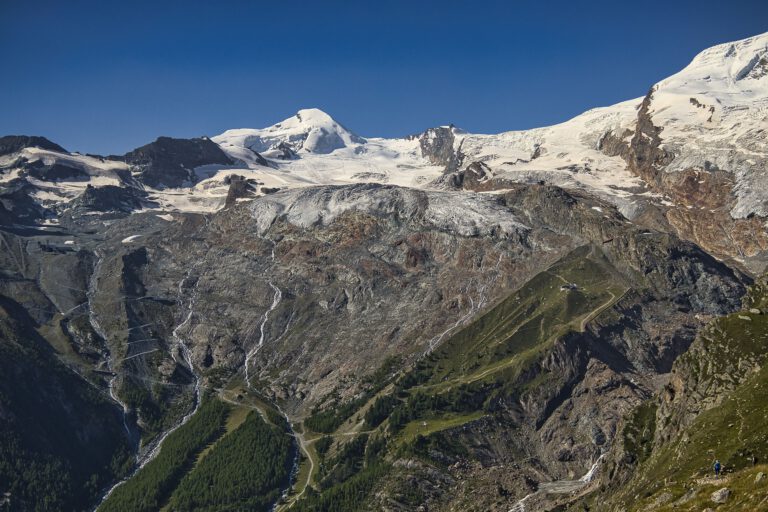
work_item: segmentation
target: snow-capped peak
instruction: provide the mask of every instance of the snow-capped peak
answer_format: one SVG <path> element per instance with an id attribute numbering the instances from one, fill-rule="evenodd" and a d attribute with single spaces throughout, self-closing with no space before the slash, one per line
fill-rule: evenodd
<path id="1" fill-rule="evenodd" d="M 752 214 L 768 215 L 768 204 L 765 200 L 764 184 L 768 174 L 768 146 L 765 142 L 764 128 L 768 122 L 768 32 L 738 41 L 718 45 L 702 51 L 682 70 L 654 86 L 648 110 L 653 124 L 661 129 L 660 136 L 664 149 L 675 158 L 666 168 L 667 172 L 682 171 L 688 169 L 722 169 L 734 173 L 737 184 L 734 188 L 736 203 L 731 212 L 733 218 L 745 218 Z"/>
<path id="2" fill-rule="evenodd" d="M 306 109 L 302 109 L 297 112 L 294 117 L 287 119 L 284 123 L 292 121 L 295 119 L 300 123 L 313 126 L 329 126 L 338 125 L 334 119 L 328 114 L 320 109 L 314 108 L 310 108 Z"/>
<path id="3" fill-rule="evenodd" d="M 696 74 L 703 79 L 716 77 L 729 78 L 733 83 L 749 77 L 762 60 L 768 58 L 768 32 L 741 40 L 717 45 L 700 52 L 687 67 L 678 74 Z"/>
<path id="4" fill-rule="evenodd" d="M 304 153 L 327 154 L 342 148 L 365 143 L 365 139 L 361 138 L 347 129 L 322 110 L 313 108 L 299 110 L 295 115 L 270 127 L 259 129 L 241 129 L 229 130 L 212 139 L 223 147 L 244 147 L 256 152 L 269 156 L 269 152 L 277 150 L 280 145 L 287 145 L 297 153 Z"/>
<path id="5" fill-rule="evenodd" d="M 729 172 L 733 182 L 731 216 L 738 219 L 756 215 L 768 217 L 765 185 L 768 181 L 768 149 L 763 128 L 768 125 L 768 33 L 704 50 L 684 69 L 654 86 L 650 96 L 591 110 L 555 126 L 487 135 L 467 133 L 450 125 L 429 129 L 419 135 L 394 139 L 358 137 L 321 109 L 305 109 L 267 128 L 230 130 L 212 138 L 234 163 L 204 165 L 188 170 L 195 175 L 194 187 L 167 191 L 151 190 L 148 199 L 170 209 L 205 211 L 225 205 L 232 174 L 243 175 L 263 192 L 317 185 L 337 185 L 374 182 L 418 188 L 461 187 L 464 179 L 483 192 L 490 192 L 518 182 L 534 183 L 543 181 L 565 187 L 587 190 L 616 204 L 628 218 L 634 218 L 648 201 L 662 200 L 660 194 L 648 189 L 643 179 L 629 170 L 624 152 L 637 132 L 638 115 L 658 129 L 660 147 L 672 160 L 662 168 L 664 172 L 714 169 Z M 86 185 L 118 184 L 141 178 L 129 162 L 56 153 L 27 147 L 22 151 L 25 161 L 41 168 L 31 169 L 30 182 L 39 188 L 35 199 L 50 201 L 69 200 Z M 17 179 L 25 169 L 13 167 L 19 154 L 0 155 L 0 183 Z M 87 170 L 88 182 L 81 173 L 61 168 L 49 170 L 56 162 Z M 12 168 L 4 176 L 2 166 Z M 34 177 L 44 172 L 46 180 Z"/>
<path id="6" fill-rule="evenodd" d="M 657 84 L 656 90 L 683 88 L 687 85 L 690 92 L 717 93 L 728 95 L 747 93 L 768 93 L 768 80 L 763 79 L 768 76 L 768 33 L 759 35 L 738 41 L 716 45 L 701 52 L 682 70 Z"/>

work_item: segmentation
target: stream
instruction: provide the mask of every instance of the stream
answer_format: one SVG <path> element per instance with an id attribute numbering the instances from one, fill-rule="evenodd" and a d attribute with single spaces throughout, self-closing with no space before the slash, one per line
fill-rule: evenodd
<path id="1" fill-rule="evenodd" d="M 183 319 L 172 331 L 172 337 L 178 349 L 172 355 L 176 362 L 187 366 L 194 378 L 194 406 L 184 417 L 169 429 L 162 433 L 153 444 L 152 448 L 143 455 L 137 455 L 137 465 L 128 476 L 111 486 L 100 499 L 96 509 L 108 498 L 115 489 L 137 474 L 140 470 L 157 457 L 166 438 L 183 425 L 196 413 L 200 405 L 201 381 L 192 361 L 190 348 L 180 332 L 188 326 L 194 313 L 194 306 L 198 291 L 199 279 L 194 286 L 187 306 L 187 312 Z M 246 354 L 245 367 L 245 380 L 247 389 L 251 387 L 249 368 L 251 361 L 266 341 L 265 328 L 271 314 L 278 306 L 282 300 L 282 291 L 270 279 L 268 283 L 273 292 L 272 304 L 265 312 L 260 322 L 258 343 Z M 282 498 L 287 497 L 298 474 L 300 457 L 300 441 L 290 422 L 289 418 L 277 404 L 273 404 L 285 419 L 295 446 L 288 485 L 282 494 Z M 98 274 L 101 266 L 102 259 L 100 255 L 90 285 L 88 294 L 91 323 L 98 334 L 107 341 L 107 335 L 100 325 L 90 302 L 96 291 Z M 117 374 L 110 379 L 109 385 L 111 398 L 123 408 L 123 421 L 126 431 L 130 435 L 127 419 L 129 409 L 125 403 L 120 400 L 115 391 Z M 178 303 L 183 306 L 184 286 L 190 276 L 189 272 L 178 284 Z M 107 354 L 107 367 L 114 374 L 112 356 Z M 271 260 L 275 262 L 275 251 L 276 243 L 268 238 L 272 245 Z M 181 354 L 182 361 L 177 360 L 177 353 Z M 273 511 L 278 505 L 279 501 L 273 507 Z"/>
<path id="2" fill-rule="evenodd" d="M 99 322 L 93 306 L 95 295 L 98 289 L 98 279 L 100 272 L 103 258 L 98 252 L 94 252 L 97 261 L 90 279 L 87 292 L 86 291 L 89 321 L 94 331 L 104 340 L 105 346 L 105 356 L 107 369 L 112 375 L 109 379 L 108 386 L 110 398 L 122 408 L 122 420 L 124 428 L 129 439 L 133 442 L 133 435 L 128 425 L 127 419 L 129 411 L 128 407 L 116 394 L 115 388 L 117 381 L 117 375 L 114 369 L 114 364 L 111 350 L 108 343 L 108 336 Z"/>
<path id="3" fill-rule="evenodd" d="M 251 388 L 250 373 L 250 366 L 252 360 L 263 346 L 266 340 L 265 328 L 269 319 L 269 315 L 278 307 L 282 300 L 282 290 L 269 279 L 268 284 L 273 291 L 273 298 L 270 307 L 265 311 L 259 326 L 259 339 L 257 344 L 246 354 L 245 365 L 245 382 L 246 388 Z M 298 474 L 301 449 L 298 435 L 294 430 L 288 416 L 277 403 L 271 404 L 277 409 L 284 418 L 289 430 L 289 434 L 294 440 L 294 454 L 288 484 L 281 494 L 281 498 L 274 504 L 271 510 L 274 512 L 278 507 L 281 500 L 285 499 L 288 495 Z M 266 240 L 271 243 L 270 261 L 274 264 L 276 247 L 277 243 L 273 240 L 264 236 L 260 236 L 261 239 Z M 285 330 L 280 336 L 281 337 L 285 334 Z"/>
<path id="4" fill-rule="evenodd" d="M 199 281 L 196 281 L 187 308 L 187 313 L 183 320 L 173 329 L 172 336 L 182 356 L 183 362 L 188 368 L 194 379 L 194 396 L 192 409 L 174 425 L 163 433 L 152 443 L 152 447 L 143 455 L 137 454 L 135 467 L 130 474 L 110 487 L 100 499 L 94 510 L 98 508 L 112 493 L 118 487 L 134 476 L 159 454 L 163 443 L 168 436 L 186 423 L 197 411 L 200 405 L 200 392 L 201 380 L 195 369 L 191 357 L 191 353 L 186 341 L 179 335 L 179 331 L 187 326 L 191 320 Z M 124 425 L 129 432 L 126 419 L 128 408 L 117 396 L 113 388 L 117 377 L 116 374 L 110 381 L 110 396 L 124 407 Z M 183 306 L 183 287 L 189 276 L 189 272 L 180 282 L 178 288 L 178 303 Z M 95 283 L 101 262 L 100 258 L 91 281 Z M 108 366 L 112 372 L 112 366 L 111 357 L 108 358 Z M 106 340 L 104 330 L 96 331 Z M 175 351 L 172 356 L 177 363 L 179 363 Z M 95 319 L 93 311 L 91 307 L 92 325 Z M 89 291 L 89 301 L 91 296 Z"/>
<path id="5" fill-rule="evenodd" d="M 597 473 L 600 464 L 605 455 L 603 452 L 592 465 L 586 474 L 576 480 L 561 480 L 550 482 L 543 482 L 539 484 L 538 490 L 527 495 L 516 503 L 508 512 L 527 512 L 526 503 L 533 496 L 545 494 L 568 494 L 576 491 L 582 488 L 592 481 Z"/>

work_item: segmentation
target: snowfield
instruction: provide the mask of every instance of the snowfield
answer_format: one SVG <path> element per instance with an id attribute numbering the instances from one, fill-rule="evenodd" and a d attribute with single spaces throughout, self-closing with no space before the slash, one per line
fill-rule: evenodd
<path id="1" fill-rule="evenodd" d="M 735 42 L 718 45 L 703 51 L 682 71 L 656 84 L 651 104 L 651 116 L 655 125 L 663 127 L 661 134 L 664 147 L 676 155 L 667 170 L 672 172 L 690 168 L 710 169 L 715 168 L 732 171 L 735 175 L 737 185 L 735 189 L 737 201 L 731 212 L 733 218 L 744 218 L 752 214 L 768 216 L 765 186 L 768 181 L 768 33 Z"/>
<path id="2" fill-rule="evenodd" d="M 20 181 L 19 170 L 13 168 L 14 159 L 64 165 L 81 171 L 79 176 L 45 180 L 25 177 L 35 190 L 29 196 L 45 205 L 65 203 L 82 193 L 87 186 L 133 186 L 145 192 L 152 204 L 146 207 L 160 213 L 177 211 L 210 212 L 224 207 L 232 175 L 243 175 L 258 193 L 323 185 L 375 183 L 428 190 L 446 187 L 437 181 L 446 171 L 445 163 L 437 164 L 425 148 L 436 142 L 434 129 L 418 136 L 390 139 L 358 136 L 320 109 L 304 109 L 280 123 L 261 129 L 246 128 L 229 130 L 211 138 L 235 163 L 231 165 L 205 165 L 194 169 L 195 182 L 184 187 L 155 189 L 142 184 L 123 161 L 31 148 L 0 158 L 0 184 L 5 185 Z M 753 215 L 768 216 L 768 196 L 765 185 L 768 179 L 768 33 L 703 50 L 684 70 L 654 85 L 649 110 L 652 122 L 661 129 L 662 147 L 675 156 L 666 173 L 689 169 L 720 169 L 733 173 L 735 201 L 730 214 L 736 219 Z M 600 143 L 608 133 L 629 142 L 634 132 L 642 97 L 590 111 L 555 126 L 493 134 L 472 134 L 450 127 L 450 144 L 461 170 L 476 162 L 482 162 L 496 181 L 528 183 L 541 181 L 588 191 L 616 205 L 630 220 L 641 205 L 650 201 L 665 205 L 666 199 L 651 192 L 640 178 L 631 174 L 621 156 L 610 156 L 600 151 Z"/>
<path id="3" fill-rule="evenodd" d="M 212 138 L 230 157 L 243 163 L 243 168 L 226 170 L 235 173 L 249 170 L 254 177 L 269 187 L 286 188 L 326 184 L 346 184 L 366 182 L 386 183 L 403 186 L 420 188 L 442 174 L 442 167 L 433 165 L 423 158 L 418 139 L 391 139 L 375 138 L 365 139 L 350 132 L 327 114 L 317 109 L 305 109 L 298 112 L 295 116 L 268 128 L 230 130 Z M 254 150 L 269 160 L 272 167 L 259 164 L 254 155 Z M 282 145 L 291 149 L 294 156 L 283 159 L 284 152 L 278 148 Z"/>
<path id="4" fill-rule="evenodd" d="M 352 210 L 380 218 L 393 216 L 419 222 L 428 227 L 465 236 L 487 236 L 493 234 L 504 237 L 527 231 L 528 227 L 513 218 L 508 209 L 500 204 L 491 196 L 483 194 L 469 194 L 462 192 L 436 191 L 422 191 L 411 188 L 393 187 L 369 184 L 350 187 L 316 187 L 291 190 L 271 195 L 253 203 L 251 211 L 261 234 L 265 233 L 276 219 L 283 216 L 290 223 L 303 228 L 319 225 L 328 225 L 341 215 Z"/>

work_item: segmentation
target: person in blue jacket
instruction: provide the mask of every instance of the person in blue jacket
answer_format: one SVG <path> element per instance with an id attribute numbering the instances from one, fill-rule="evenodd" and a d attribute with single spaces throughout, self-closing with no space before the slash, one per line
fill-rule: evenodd
<path id="1" fill-rule="evenodd" d="M 717 478 L 719 478 L 722 467 L 720 462 L 719 460 L 715 460 L 713 467 L 714 469 L 716 479 Z"/>

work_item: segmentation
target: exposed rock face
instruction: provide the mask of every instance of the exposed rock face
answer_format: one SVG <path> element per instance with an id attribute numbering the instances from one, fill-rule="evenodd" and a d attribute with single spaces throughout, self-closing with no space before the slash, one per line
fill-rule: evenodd
<path id="1" fill-rule="evenodd" d="M 647 234 L 593 231 L 587 215 L 573 215 L 581 207 L 579 199 L 572 198 L 571 206 L 565 201 L 542 219 L 551 227 L 559 225 L 549 220 L 560 218 L 561 226 L 578 218 L 584 221 L 572 223 L 575 232 L 587 236 L 614 236 L 603 252 L 618 273 L 614 282 L 630 283 L 641 276 L 658 275 L 661 279 L 655 282 L 651 290 L 629 292 L 590 321 L 583 332 L 564 336 L 520 375 L 519 380 L 505 383 L 505 389 L 523 390 L 500 394 L 490 416 L 435 435 L 433 458 L 441 464 L 459 464 L 466 459 L 478 461 L 483 469 L 475 471 L 451 470 L 449 475 L 458 481 L 457 488 L 430 497 L 429 509 L 450 510 L 462 496 L 461 508 L 469 510 L 500 510 L 498 494 L 488 491 L 500 480 L 519 500 L 525 494 L 523 482 L 504 480 L 492 475 L 514 472 L 522 480 L 543 482 L 549 479 L 578 480 L 590 466 L 583 461 L 594 461 L 614 443 L 624 417 L 659 387 L 659 377 L 667 373 L 676 357 L 685 351 L 696 333 L 697 323 L 691 316 L 694 311 L 714 313 L 733 310 L 743 289 L 732 280 L 720 281 L 718 268 L 725 268 L 710 258 L 700 266 L 695 262 L 702 253 L 693 246 L 670 239 L 660 243 L 660 239 L 650 240 Z M 533 187 L 522 191 L 511 204 L 523 210 L 534 205 L 547 205 L 541 210 L 550 211 L 547 195 L 558 195 L 557 190 L 549 187 Z M 544 497 L 538 497 L 539 507 L 552 506 Z M 688 291 L 670 292 L 681 285 Z M 434 480 L 425 473 L 420 476 L 425 481 Z M 524 220 L 533 227 L 536 223 L 530 217 Z M 721 297 L 723 285 L 731 290 Z M 685 285 L 692 274 L 699 277 Z M 527 505 L 537 509 L 533 501 Z"/>
<path id="2" fill-rule="evenodd" d="M 5 225 L 22 224 L 34 224 L 45 218 L 47 209 L 34 200 L 31 195 L 36 189 L 23 179 L 15 179 L 0 185 L 0 222 Z"/>
<path id="3" fill-rule="evenodd" d="M 675 427 L 657 431 L 657 443 L 667 442 L 691 424 L 698 414 L 719 404 L 723 397 L 735 389 L 765 364 L 764 354 L 746 350 L 733 360 L 722 357 L 722 351 L 729 351 L 727 346 L 715 349 L 711 346 L 717 343 L 718 337 L 725 337 L 732 345 L 740 345 L 739 340 L 731 338 L 727 331 L 728 325 L 723 322 L 711 324 L 701 331 L 699 338 L 684 357 L 677 363 L 671 380 L 664 390 L 659 405 L 658 417 Z M 745 321 L 741 317 L 751 320 L 751 316 L 735 315 L 738 320 Z"/>
<path id="4" fill-rule="evenodd" d="M 596 243 L 631 276 L 646 276 L 656 302 L 663 297 L 682 312 L 666 311 L 642 295 L 632 300 L 643 302 L 648 324 L 669 317 L 670 332 L 659 331 L 652 351 L 638 339 L 629 358 L 633 366 L 653 372 L 667 371 L 672 359 L 686 348 L 693 331 L 678 324 L 692 311 L 713 314 L 729 310 L 742 292 L 737 276 L 692 246 L 666 236 L 651 236 L 627 230 L 617 214 L 608 222 L 587 198 L 578 198 L 552 187 L 523 187 L 499 201 L 492 197 L 469 196 L 376 186 L 358 186 L 281 192 L 234 206 L 214 218 L 205 228 L 190 222 L 141 243 L 153 248 L 140 272 L 142 282 L 167 290 L 153 295 L 171 297 L 186 268 L 198 291 L 190 334 L 194 361 L 201 366 L 211 353 L 209 366 L 235 370 L 242 366 L 247 351 L 259 341 L 261 320 L 273 297 L 269 282 L 281 290 L 282 298 L 264 328 L 266 341 L 253 362 L 256 372 L 279 398 L 293 400 L 302 410 L 335 388 L 353 391 L 358 377 L 376 369 L 389 354 L 413 354 L 425 349 L 428 341 L 464 315 L 489 304 L 530 277 L 546 261 L 552 261 L 581 244 Z M 596 377 L 603 371 L 588 364 L 589 359 L 577 360 L 582 351 L 562 347 L 562 355 L 578 380 L 589 367 Z M 157 272 L 162 268 L 178 268 L 176 277 L 169 283 Z M 456 200 L 464 205 L 462 213 L 455 212 Z M 607 332 L 595 338 L 611 339 Z M 543 415 L 528 410 L 531 418 Z M 427 307 L 431 315 L 419 314 Z"/>
<path id="5" fill-rule="evenodd" d="M 187 334 L 198 367 L 234 371 L 243 366 L 248 349 L 259 343 L 261 323 L 274 298 L 273 285 L 281 290 L 281 299 L 264 328 L 264 344 L 254 357 L 252 375 L 267 393 L 298 411 L 305 411 L 335 389 L 343 397 L 353 396 L 361 376 L 374 371 L 388 354 L 419 354 L 430 340 L 476 306 L 493 302 L 532 276 L 536 270 L 580 245 L 594 243 L 620 276 L 616 282 L 643 283 L 643 291 L 626 295 L 580 335 L 564 338 L 523 377 L 520 384 L 546 374 L 548 386 L 531 388 L 525 395 L 503 396 L 498 403 L 499 419 L 469 425 L 449 442 L 469 446 L 473 457 L 491 466 L 513 463 L 523 452 L 537 459 L 536 469 L 555 478 L 584 473 L 584 461 L 596 458 L 601 446 L 609 446 L 622 416 L 655 389 L 655 376 L 668 371 L 672 360 L 688 347 L 696 328 L 692 313 L 715 314 L 732 309 L 743 291 L 736 274 L 691 245 L 666 235 L 650 235 L 630 226 L 607 205 L 548 186 L 521 187 L 501 198 L 423 192 L 393 187 L 357 186 L 282 192 L 227 209 L 206 225 L 188 222 L 180 232 L 169 231 L 142 242 L 153 249 L 139 272 L 148 294 L 166 296 L 188 268 L 187 287 L 195 282 L 195 313 Z M 157 270 L 179 268 L 170 283 Z M 453 214 L 458 199 L 465 211 Z"/>
<path id="6" fill-rule="evenodd" d="M 276 150 L 278 150 L 276 157 L 283 160 L 292 160 L 298 158 L 298 156 L 291 146 L 286 143 L 282 142 L 276 146 Z"/>
<path id="7" fill-rule="evenodd" d="M 66 153 L 66 150 L 60 146 L 43 137 L 37 136 L 13 135 L 0 137 L 0 156 L 2 156 L 18 152 L 20 150 L 27 147 L 34 147 L 51 150 L 63 153 Z"/>
<path id="8" fill-rule="evenodd" d="M 23 259 L 47 271 L 26 270 L 28 286 L 3 291 L 34 310 L 56 310 L 64 322 L 45 314 L 37 321 L 47 329 L 60 326 L 59 342 L 73 348 L 75 368 L 95 368 L 104 373 L 91 381 L 103 388 L 113 373 L 116 395 L 126 400 L 131 437 L 138 427 L 147 440 L 174 423 L 192 402 L 194 378 L 180 355 L 180 339 L 189 346 L 193 367 L 207 387 L 239 374 L 248 360 L 251 383 L 267 397 L 279 401 L 290 414 L 300 417 L 332 395 L 347 400 L 357 395 L 364 380 L 394 354 L 413 362 L 552 264 L 569 257 L 575 265 L 600 268 L 598 276 L 616 291 L 570 334 L 559 336 L 492 400 L 485 418 L 442 434 L 451 445 L 465 447 L 468 458 L 497 475 L 527 459 L 520 479 L 505 480 L 508 502 L 540 480 L 580 477 L 604 447 L 611 446 L 623 414 L 658 388 L 658 378 L 689 345 L 700 322 L 694 317 L 732 311 L 743 291 L 742 276 L 690 244 L 670 235 L 648 232 L 629 223 L 610 205 L 587 195 L 544 185 L 519 185 L 500 195 L 472 194 L 460 191 L 428 191 L 381 185 L 326 186 L 283 191 L 246 201 L 236 201 L 251 190 L 247 181 L 232 178 L 234 202 L 213 216 L 179 214 L 161 223 L 152 212 L 112 218 L 106 224 L 87 215 L 66 220 L 78 249 L 54 240 L 46 243 L 61 250 L 8 253 L 3 265 L 11 269 Z M 425 464 L 412 467 L 413 477 L 443 485 L 468 474 L 464 468 L 446 472 Z M 429 492 L 431 507 L 445 508 L 460 495 L 488 506 L 463 482 L 453 491 Z M 143 198 L 104 197 L 94 189 L 79 199 L 84 209 Z M 459 462 L 451 453 L 436 454 L 452 464 Z M 381 483 L 396 489 L 399 475 Z M 484 168 L 478 165 L 473 175 L 481 182 Z M 493 483 L 475 476 L 482 490 Z"/>
<path id="9" fill-rule="evenodd" d="M 56 163 L 49 165 L 45 165 L 42 161 L 38 161 L 25 166 L 30 176 L 38 179 L 47 181 L 88 179 L 88 175 L 83 169 L 67 165 Z"/>
<path id="10" fill-rule="evenodd" d="M 639 108 L 636 127 L 627 153 L 630 170 L 637 174 L 653 187 L 660 186 L 662 170 L 675 157 L 661 148 L 661 128 L 654 126 L 649 110 L 654 92 L 652 88 L 645 97 Z"/>
<path id="11" fill-rule="evenodd" d="M 462 161 L 462 156 L 460 150 L 454 150 L 454 144 L 455 140 L 454 133 L 455 128 L 452 126 L 431 128 L 417 136 L 420 146 L 422 156 L 428 159 L 432 164 L 444 166 L 445 173 L 457 171 Z"/>
<path id="12" fill-rule="evenodd" d="M 237 203 L 238 199 L 244 199 L 252 196 L 256 194 L 256 184 L 251 182 L 256 180 L 248 180 L 242 176 L 238 175 L 232 175 L 229 179 L 230 186 L 225 204 L 225 208 L 230 207 Z"/>
<path id="13" fill-rule="evenodd" d="M 71 207 L 80 213 L 89 212 L 117 212 L 128 213 L 139 209 L 145 205 L 152 206 L 151 202 L 147 201 L 147 194 L 140 190 L 131 187 L 105 186 L 96 188 L 88 185 L 84 192 L 71 203 Z"/>
<path id="14" fill-rule="evenodd" d="M 458 189 L 476 191 L 484 191 L 506 189 L 510 188 L 510 183 L 499 184 L 493 181 L 493 172 L 487 165 L 481 162 L 474 162 L 462 170 L 450 173 L 440 177 L 435 183 L 438 187 L 443 186 L 452 189 Z"/>
<path id="15" fill-rule="evenodd" d="M 765 219 L 753 216 L 746 218 L 734 218 L 731 213 L 736 205 L 734 190 L 736 179 L 735 172 L 722 170 L 713 165 L 671 171 L 667 169 L 674 160 L 675 155 L 663 147 L 663 128 L 654 125 L 650 110 L 654 93 L 653 88 L 646 96 L 640 106 L 634 132 L 624 132 L 620 137 L 610 132 L 602 138 L 598 147 L 607 154 L 622 156 L 627 162 L 628 168 L 632 173 L 642 178 L 653 190 L 670 198 L 673 204 L 664 209 L 665 223 L 681 237 L 696 242 L 712 253 L 722 257 L 735 259 L 744 262 L 749 268 L 760 269 L 764 266 L 768 251 L 768 232 L 765 228 Z M 630 133 L 632 137 L 629 144 L 623 142 Z"/>
<path id="16" fill-rule="evenodd" d="M 156 141 L 131 151 L 124 156 L 126 163 L 140 171 L 140 180 L 147 185 L 154 187 L 179 187 L 185 184 L 193 183 L 197 180 L 192 171 L 195 167 L 211 164 L 229 165 L 234 162 L 221 150 L 219 146 L 207 138 L 187 139 L 175 139 L 168 137 L 160 137 Z"/>
<path id="17" fill-rule="evenodd" d="M 65 324 L 87 326 L 87 316 L 81 316 L 90 267 L 87 253 L 63 245 L 60 235 L 29 230 L 23 235 L 13 235 L 6 224 L 0 236 L 4 248 L 0 253 L 0 266 L 4 278 L 0 287 L 0 417 L 0 448 L 4 453 L 0 479 L 12 493 L 12 507 L 32 511 L 41 503 L 40 488 L 46 488 L 45 503 L 52 508 L 63 510 L 83 510 L 91 505 L 95 492 L 121 475 L 123 465 L 128 464 L 134 447 L 125 434 L 120 413 L 103 389 L 103 377 L 90 372 L 100 359 L 103 346 L 96 338 L 91 339 L 90 364 L 80 366 L 72 364 L 78 356 L 66 348 L 73 358 L 62 358 L 54 347 L 69 347 Z M 56 316 L 61 311 L 71 311 L 69 315 Z M 58 484 L 52 485 L 51 470 Z"/>
<path id="18" fill-rule="evenodd" d="M 720 257 L 738 260 L 751 270 L 761 272 L 768 258 L 768 238 L 766 227 L 768 203 L 757 191 L 764 188 L 766 161 L 764 129 L 752 127 L 754 120 L 765 120 L 766 89 L 762 63 L 766 58 L 765 35 L 719 46 L 702 51 L 687 68 L 655 85 L 640 104 L 635 123 L 628 128 L 610 130 L 602 137 L 598 146 L 603 153 L 624 158 L 630 172 L 638 176 L 668 201 L 663 209 L 668 226 L 682 237 L 693 241 Z"/>
<path id="19" fill-rule="evenodd" d="M 256 164 L 267 167 L 273 167 L 273 165 L 257 151 L 251 149 L 250 151 L 252 155 L 252 159 Z M 279 158 L 287 154 L 284 150 L 278 157 Z M 291 149 L 287 147 L 286 149 Z"/>
<path id="20" fill-rule="evenodd" d="M 766 365 L 766 324 L 760 314 L 768 299 L 768 284 L 763 277 L 753 284 L 743 299 L 742 310 L 712 320 L 699 331 L 689 350 L 675 360 L 667 382 L 653 396 L 634 412 L 626 417 L 601 479 L 604 490 L 590 501 L 597 511 L 613 511 L 623 507 L 627 510 L 646 510 L 659 496 L 672 492 L 676 506 L 682 507 L 698 495 L 708 495 L 719 481 L 713 477 L 712 463 L 719 459 L 733 481 L 752 480 L 755 463 L 765 460 L 764 431 L 754 421 L 764 411 L 768 392 L 765 385 Z M 766 497 L 759 493 L 746 496 L 741 495 L 737 509 L 759 509 L 758 504 Z M 721 489 L 712 495 L 718 499 L 727 499 L 727 493 Z M 638 502 L 638 491 L 644 493 Z"/>
<path id="21" fill-rule="evenodd" d="M 710 499 L 713 502 L 717 504 L 722 504 L 727 502 L 731 494 L 731 490 L 727 488 L 723 488 L 718 490 L 711 494 Z"/>
<path id="22" fill-rule="evenodd" d="M 216 233 L 208 249 L 193 240 L 208 238 L 209 233 L 169 235 L 167 255 L 185 253 L 196 261 L 195 276 L 201 293 L 196 305 L 193 355 L 200 362 L 210 347 L 213 365 L 235 370 L 243 364 L 245 353 L 258 342 L 260 321 L 272 298 L 268 280 L 281 289 L 282 300 L 265 327 L 266 342 L 253 363 L 263 378 L 280 367 L 273 391 L 283 398 L 305 397 L 312 404 L 342 382 L 351 383 L 346 392 L 353 392 L 355 377 L 374 371 L 389 354 L 420 352 L 430 337 L 473 308 L 469 300 L 486 301 L 527 273 L 532 262 L 521 261 L 515 272 L 503 277 L 500 272 L 517 256 L 502 256 L 502 247 L 514 247 L 512 254 L 525 254 L 526 227 L 518 222 L 492 199 L 468 200 L 469 215 L 456 215 L 450 210 L 452 197 L 393 187 L 360 186 L 280 192 L 229 209 L 214 220 L 210 234 Z M 225 303 L 208 299 L 222 293 L 229 298 Z M 423 308 L 446 313 L 421 316 Z M 358 355 L 349 359 L 350 350 Z M 189 266 L 184 261 L 173 265 Z M 270 256 L 274 244 L 274 261 Z"/>

